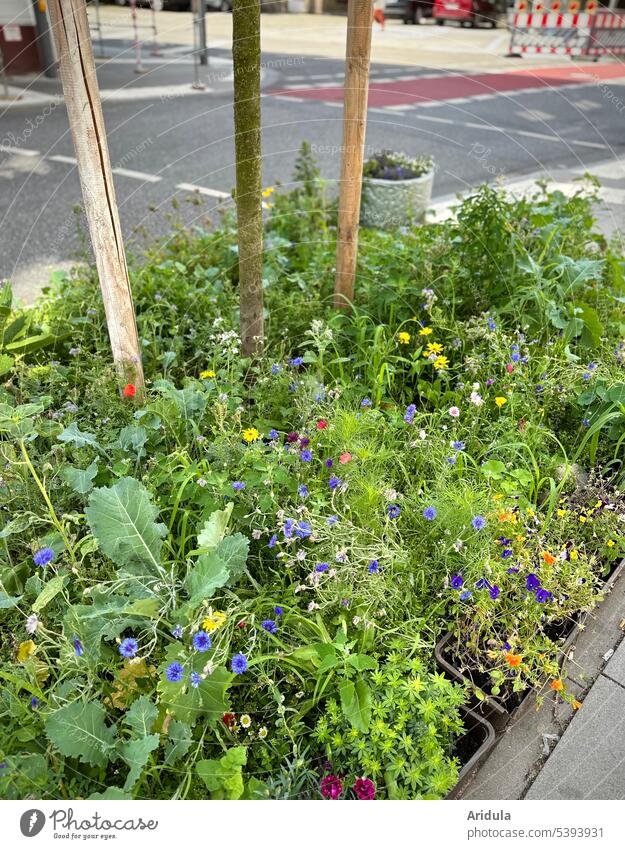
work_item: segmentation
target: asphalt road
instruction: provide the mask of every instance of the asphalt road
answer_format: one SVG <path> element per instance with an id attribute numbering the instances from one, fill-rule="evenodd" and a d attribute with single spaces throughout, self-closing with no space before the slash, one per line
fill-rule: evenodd
<path id="1" fill-rule="evenodd" d="M 510 71 L 490 75 L 465 75 L 407 66 L 373 65 L 366 150 L 389 147 L 412 154 L 433 153 L 437 166 L 434 195 L 437 199 L 499 177 L 510 178 L 543 171 L 548 177 L 567 165 L 581 168 L 625 154 L 625 65 L 575 65 L 564 58 L 559 63 L 547 62 L 550 71 L 530 73 L 521 60 L 510 59 Z M 119 44 L 114 46 L 117 59 L 99 69 L 102 89 L 119 93 L 105 103 L 104 112 L 122 222 L 130 250 L 139 250 L 148 238 L 166 238 L 175 218 L 192 227 L 228 200 L 235 179 L 231 80 L 225 51 L 214 54 L 214 65 L 206 71 L 209 91 L 189 94 L 193 66 L 180 47 L 168 50 L 167 68 L 152 58 L 144 75 L 133 75 L 131 50 L 120 56 Z M 13 279 L 20 295 L 46 283 L 51 267 L 67 267 L 79 247 L 74 209 L 82 201 L 64 105 L 46 111 L 41 103 L 0 111 L 0 277 Z M 339 174 L 342 109 L 335 87 L 342 82 L 343 64 L 338 60 L 265 55 L 263 111 L 263 184 L 290 186 L 293 164 L 301 141 L 309 140 L 332 192 Z M 30 86 L 37 91 L 53 91 L 56 84 L 39 80 Z M 189 186 L 201 187 L 200 204 Z"/>

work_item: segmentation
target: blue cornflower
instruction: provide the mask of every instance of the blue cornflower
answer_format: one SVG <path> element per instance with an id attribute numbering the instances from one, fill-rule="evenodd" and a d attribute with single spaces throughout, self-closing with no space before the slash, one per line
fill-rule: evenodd
<path id="1" fill-rule="evenodd" d="M 341 482 L 340 478 L 336 476 L 332 476 L 329 480 L 329 486 L 331 490 L 335 490 L 336 488 L 340 486 Z"/>
<path id="2" fill-rule="evenodd" d="M 261 627 L 267 632 L 271 634 L 276 634 L 278 630 L 277 623 L 273 620 L 268 619 L 261 622 Z"/>
<path id="3" fill-rule="evenodd" d="M 288 386 L 288 390 L 290 393 L 294 393 L 297 391 L 297 387 L 295 383 L 290 383 Z"/>
<path id="4" fill-rule="evenodd" d="M 307 522 L 303 521 L 299 521 L 295 530 L 295 534 L 299 539 L 304 539 L 312 535 L 312 529 L 311 525 Z"/>
<path id="5" fill-rule="evenodd" d="M 274 375 L 278 374 L 281 369 L 281 367 L 278 363 L 274 363 L 271 367 L 271 373 Z"/>
<path id="6" fill-rule="evenodd" d="M 338 521 L 338 517 L 335 515 L 330 515 L 326 520 L 327 525 L 330 527 L 334 526 Z"/>
<path id="7" fill-rule="evenodd" d="M 125 638 L 120 644 L 118 649 L 121 656 L 128 658 L 133 658 L 136 656 L 138 649 L 138 644 L 135 638 Z"/>
<path id="8" fill-rule="evenodd" d="M 437 512 L 434 506 L 428 506 L 423 510 L 422 515 L 427 521 L 431 521 L 435 520 L 437 516 Z"/>
<path id="9" fill-rule="evenodd" d="M 454 450 L 459 451 L 463 451 L 465 448 L 465 442 L 460 440 L 455 440 L 451 442 L 451 446 Z"/>
<path id="10" fill-rule="evenodd" d="M 192 688 L 198 688 L 202 680 L 200 673 L 196 672 L 192 672 L 190 676 L 190 680 Z"/>
<path id="11" fill-rule="evenodd" d="M 332 458 L 327 458 L 325 461 L 325 466 L 328 468 L 332 468 L 334 464 L 334 462 Z"/>
<path id="12" fill-rule="evenodd" d="M 517 352 L 513 352 L 511 355 L 511 361 L 517 363 L 521 360 L 521 355 Z"/>
<path id="13" fill-rule="evenodd" d="M 366 408 L 372 407 L 372 403 L 370 399 L 366 397 L 361 401 L 360 405 L 361 407 Z"/>
<path id="14" fill-rule="evenodd" d="M 275 605 L 274 610 L 275 615 L 279 617 L 283 615 L 284 611 L 282 607 L 280 606 L 276 606 Z"/>
<path id="15" fill-rule="evenodd" d="M 248 662 L 247 657 L 243 654 L 240 653 L 233 656 L 231 662 L 231 670 L 236 674 L 242 674 L 247 671 L 248 666 Z"/>
<path id="16" fill-rule="evenodd" d="M 323 573 L 327 572 L 329 568 L 329 564 L 326 562 L 321 562 L 316 564 L 315 571 L 319 573 Z"/>
<path id="17" fill-rule="evenodd" d="M 45 566 L 54 559 L 55 554 L 53 549 L 49 547 L 45 547 L 40 549 L 34 554 L 33 559 L 36 566 Z"/>
<path id="18" fill-rule="evenodd" d="M 549 591 L 548 591 L 543 588 L 538 588 L 536 591 L 536 600 L 540 603 L 545 603 L 553 599 L 553 594 Z"/>
<path id="19" fill-rule="evenodd" d="M 509 651 L 511 648 L 511 646 L 509 642 L 507 641 L 505 641 L 502 646 L 502 651 Z"/>
<path id="20" fill-rule="evenodd" d="M 489 317 L 488 320 L 488 327 L 490 331 L 492 331 L 496 330 L 497 325 L 493 319 Z"/>
<path id="21" fill-rule="evenodd" d="M 84 653 L 84 649 L 82 644 L 80 640 L 77 636 L 74 636 L 73 641 L 74 652 L 76 657 L 81 657 Z"/>
<path id="22" fill-rule="evenodd" d="M 412 425 L 416 411 L 416 405 L 410 404 L 407 408 L 404 417 L 404 421 Z"/>
<path id="23" fill-rule="evenodd" d="M 300 484 L 298 488 L 298 493 L 300 497 L 304 498 L 308 497 L 309 493 L 308 487 L 304 484 Z"/>
<path id="24" fill-rule="evenodd" d="M 182 680 L 184 670 L 182 665 L 178 662 L 173 662 L 166 668 L 165 675 L 167 680 L 172 683 L 176 683 Z"/>
<path id="25" fill-rule="evenodd" d="M 268 544 L 268 548 L 272 548 L 276 545 L 277 539 L 278 539 L 277 534 L 274 533 L 270 538 Z"/>
<path id="26" fill-rule="evenodd" d="M 447 457 L 447 460 L 448 464 L 453 465 L 455 465 L 457 461 L 457 455 L 455 455 Z"/>
<path id="27" fill-rule="evenodd" d="M 401 512 L 401 508 L 396 504 L 390 504 L 387 509 L 389 517 L 393 519 L 398 518 Z"/>
<path id="28" fill-rule="evenodd" d="M 277 439 L 279 436 L 279 432 L 275 429 L 271 429 L 268 434 L 271 439 Z"/>
<path id="29" fill-rule="evenodd" d="M 301 460 L 305 462 L 309 462 L 312 461 L 312 456 L 313 458 L 312 452 L 308 449 L 306 449 L 301 451 L 300 456 Z"/>
<path id="30" fill-rule="evenodd" d="M 379 570 L 379 561 L 377 560 L 371 560 L 368 567 L 368 572 L 371 573 L 377 573 Z"/>
<path id="31" fill-rule="evenodd" d="M 183 633 L 183 628 L 180 624 L 176 624 L 171 632 L 173 637 L 176 639 L 180 639 L 182 637 Z"/>
<path id="32" fill-rule="evenodd" d="M 591 361 L 591 362 L 588 363 L 587 368 L 590 371 L 592 371 L 596 369 L 597 368 L 597 364 L 596 363 Z"/>
<path id="33" fill-rule="evenodd" d="M 587 372 L 582 375 L 582 379 L 586 381 L 590 380 L 591 378 L 591 374 L 588 372 Z"/>
<path id="34" fill-rule="evenodd" d="M 461 575 L 456 573 L 452 577 L 450 582 L 452 589 L 458 589 L 463 586 L 464 581 Z"/>
<path id="35" fill-rule="evenodd" d="M 240 481 L 236 481 L 232 483 L 232 488 L 236 491 L 240 491 L 245 490 L 246 486 L 245 482 Z"/>
<path id="36" fill-rule="evenodd" d="M 473 518 L 471 523 L 473 528 L 477 531 L 480 531 L 485 528 L 487 523 L 485 518 L 479 515 Z"/>
<path id="37" fill-rule="evenodd" d="M 460 599 L 463 600 L 467 600 L 471 598 L 472 596 L 472 592 L 468 590 L 466 590 L 460 594 Z"/>
<path id="38" fill-rule="evenodd" d="M 204 652 L 211 648 L 212 644 L 210 637 L 204 630 L 200 630 L 193 636 L 192 643 L 194 648 L 199 652 Z"/>
<path id="39" fill-rule="evenodd" d="M 36 710 L 39 706 L 40 702 L 38 698 L 34 696 L 33 696 L 30 701 L 31 709 Z"/>
<path id="40" fill-rule="evenodd" d="M 287 518 L 284 523 L 283 529 L 284 535 L 286 539 L 290 539 L 292 537 L 295 524 L 295 519 Z"/>
<path id="41" fill-rule="evenodd" d="M 289 360 L 289 364 L 293 367 L 298 367 L 302 365 L 304 361 L 304 360 L 302 356 L 298 356 Z"/>
<path id="42" fill-rule="evenodd" d="M 492 600 L 496 600 L 498 597 L 500 593 L 500 589 L 497 585 L 493 585 L 489 590 L 489 595 Z"/>
<path id="43" fill-rule="evenodd" d="M 537 576 L 537 575 L 533 573 L 529 573 L 526 577 L 526 588 L 529 592 L 540 588 L 540 581 Z"/>
<path id="44" fill-rule="evenodd" d="M 588 418 L 584 418 L 582 421 L 582 425 L 585 427 L 589 427 L 590 425 L 590 421 Z"/>

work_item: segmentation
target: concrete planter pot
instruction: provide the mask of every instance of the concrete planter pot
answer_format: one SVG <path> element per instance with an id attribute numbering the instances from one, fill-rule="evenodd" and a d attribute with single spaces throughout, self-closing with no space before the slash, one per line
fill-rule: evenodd
<path id="1" fill-rule="evenodd" d="M 432 169 L 421 176 L 405 180 L 390 180 L 368 177 L 363 177 L 363 190 L 361 208 L 361 224 L 366 227 L 385 229 L 404 226 L 415 220 L 422 220 L 431 201 L 434 170 Z"/>
<path id="2" fill-rule="evenodd" d="M 466 760 L 461 757 L 462 766 L 458 775 L 458 780 L 456 784 L 447 795 L 447 799 L 456 799 L 471 776 L 480 764 L 490 752 L 497 740 L 495 731 L 490 722 L 473 710 L 464 705 L 460 709 L 463 716 L 466 730 L 464 737 L 473 741 L 471 752 Z"/>

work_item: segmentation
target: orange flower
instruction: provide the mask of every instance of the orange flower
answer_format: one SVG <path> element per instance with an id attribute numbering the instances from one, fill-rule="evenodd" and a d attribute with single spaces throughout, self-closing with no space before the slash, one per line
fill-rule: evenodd
<path id="1" fill-rule="evenodd" d="M 551 553 L 547 552 L 544 552 L 543 551 L 542 556 L 543 559 L 546 564 L 550 565 L 554 564 L 556 559 Z"/>
<path id="2" fill-rule="evenodd" d="M 123 388 L 122 393 L 125 398 L 130 398 L 135 397 L 136 393 L 136 388 L 134 384 L 129 383 Z"/>
<path id="3" fill-rule="evenodd" d="M 558 692 L 562 691 L 564 689 L 564 685 L 562 681 L 558 679 L 553 679 L 550 685 L 550 688 L 555 691 Z"/>
<path id="4" fill-rule="evenodd" d="M 516 521 L 516 517 L 514 513 L 507 511 L 498 516 L 498 520 L 502 523 L 508 522 L 515 523 Z"/>
<path id="5" fill-rule="evenodd" d="M 577 700 L 573 700 L 572 705 L 572 706 L 574 710 L 579 710 L 577 709 L 581 708 L 582 704 L 581 702 Z"/>
<path id="6" fill-rule="evenodd" d="M 521 665 L 522 659 L 522 655 L 516 655 L 510 652 L 505 655 L 505 659 L 509 666 L 513 668 Z"/>

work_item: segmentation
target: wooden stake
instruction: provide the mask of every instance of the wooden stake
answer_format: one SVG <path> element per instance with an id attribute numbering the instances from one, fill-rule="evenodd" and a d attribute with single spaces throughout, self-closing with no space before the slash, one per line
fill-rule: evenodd
<path id="1" fill-rule="evenodd" d="M 102 293 L 113 357 L 121 387 L 129 383 L 136 387 L 135 399 L 141 400 L 144 393 L 144 380 L 137 328 L 116 200 L 85 4 L 85 0 L 51 0 L 49 8 L 59 63 L 64 95 L 75 151 L 84 204 Z"/>
<path id="2" fill-rule="evenodd" d="M 343 138 L 341 165 L 334 306 L 338 308 L 348 308 L 353 300 L 357 253 L 367 107 L 373 10 L 371 0 L 348 0 L 348 9 L 344 98 Z"/>
<path id="3" fill-rule="evenodd" d="M 264 331 L 262 275 L 263 271 L 262 172 L 261 138 L 260 77 L 261 48 L 260 43 L 260 0 L 233 0 L 233 44 L 234 112 L 236 162 L 236 195 L 239 267 L 241 353 L 246 357 L 262 352 Z"/>

